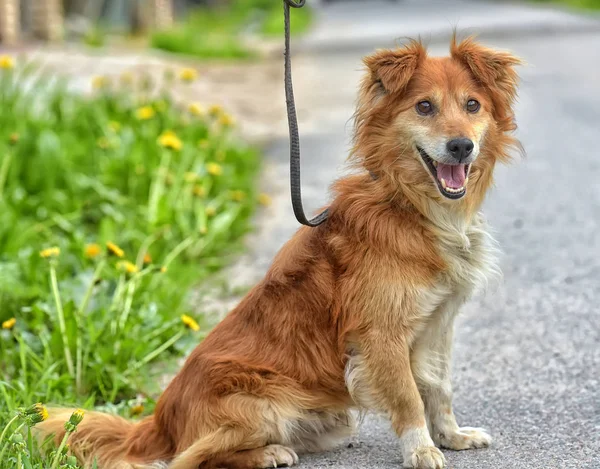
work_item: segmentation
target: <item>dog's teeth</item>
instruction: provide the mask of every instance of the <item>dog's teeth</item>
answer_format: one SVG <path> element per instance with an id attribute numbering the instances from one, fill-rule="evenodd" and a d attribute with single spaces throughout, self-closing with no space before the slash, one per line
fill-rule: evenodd
<path id="1" fill-rule="evenodd" d="M 464 186 L 466 186 L 468 184 L 469 180 L 468 176 L 465 180 Z"/>
<path id="2" fill-rule="evenodd" d="M 443 178 L 442 177 L 440 181 L 442 186 L 445 189 L 447 189 L 447 185 L 445 179 Z"/>

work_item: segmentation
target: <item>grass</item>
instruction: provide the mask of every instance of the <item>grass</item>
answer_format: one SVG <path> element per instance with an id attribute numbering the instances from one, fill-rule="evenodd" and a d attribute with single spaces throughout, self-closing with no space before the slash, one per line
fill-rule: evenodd
<path id="1" fill-rule="evenodd" d="M 600 0 L 535 0 L 536 2 L 541 3 L 550 3 L 563 4 L 572 7 L 593 10 L 600 10 Z"/>
<path id="2" fill-rule="evenodd" d="M 64 81 L 46 75 L 30 64 L 17 64 L 12 57 L 0 56 L 0 324 L 0 435 L 2 469 L 37 469 L 53 467 L 75 468 L 67 454 L 52 452 L 47 458 L 30 437 L 31 405 L 38 402 L 64 406 L 99 407 L 128 416 L 151 413 L 162 361 L 182 354 L 201 339 L 208 326 L 202 315 L 191 310 L 187 300 L 193 286 L 223 266 L 248 228 L 248 221 L 257 201 L 266 199 L 253 191 L 260 155 L 235 137 L 233 118 L 217 105 L 206 109 L 194 102 L 186 110 L 176 106 L 166 89 L 155 89 L 148 78 L 123 75 L 116 83 L 97 76 L 92 97 L 70 94 Z M 190 69 L 166 80 L 196 80 L 196 72 Z"/>
<path id="3" fill-rule="evenodd" d="M 283 36 L 283 9 L 282 2 L 270 0 L 233 0 L 229 8 L 198 8 L 187 15 L 186 20 L 170 30 L 155 32 L 151 38 L 151 46 L 165 51 L 212 59 L 217 58 L 236 59 L 253 57 L 255 54 L 251 47 L 244 43 L 242 36 L 244 32 L 257 32 L 265 36 Z M 291 13 L 291 29 L 294 34 L 302 33 L 307 30 L 312 20 L 312 12 L 308 6 L 301 9 L 294 9 Z"/>

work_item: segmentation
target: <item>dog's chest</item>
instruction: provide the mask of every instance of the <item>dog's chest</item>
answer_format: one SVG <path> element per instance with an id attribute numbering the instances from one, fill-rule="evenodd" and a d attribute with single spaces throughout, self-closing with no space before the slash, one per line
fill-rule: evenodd
<path id="1" fill-rule="evenodd" d="M 441 271 L 435 279 L 432 287 L 426 289 L 422 303 L 426 313 L 433 313 L 436 309 L 445 310 L 456 310 L 475 292 L 486 285 L 492 278 L 499 275 L 496 244 L 491 235 L 487 232 L 485 223 L 479 221 L 463 230 L 447 231 L 438 237 L 440 254 L 447 267 Z"/>

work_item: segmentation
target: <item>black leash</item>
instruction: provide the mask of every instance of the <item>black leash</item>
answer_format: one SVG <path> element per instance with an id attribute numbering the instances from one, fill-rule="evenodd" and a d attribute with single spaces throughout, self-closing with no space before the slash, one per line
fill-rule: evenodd
<path id="1" fill-rule="evenodd" d="M 300 156 L 300 149 L 299 134 L 293 90 L 291 69 L 290 46 L 290 7 L 295 8 L 302 8 L 305 4 L 306 0 L 283 0 L 284 6 L 285 40 L 285 88 L 288 119 L 290 140 L 290 179 L 292 206 L 295 216 L 301 224 L 312 227 L 316 227 L 328 219 L 328 208 L 312 219 L 307 219 L 303 208 L 301 195 Z"/>

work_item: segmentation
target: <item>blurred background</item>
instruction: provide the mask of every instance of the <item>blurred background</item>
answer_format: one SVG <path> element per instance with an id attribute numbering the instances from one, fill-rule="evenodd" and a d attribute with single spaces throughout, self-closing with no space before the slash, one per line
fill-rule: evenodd
<path id="1" fill-rule="evenodd" d="M 150 414 L 158 395 L 184 357 L 263 275 L 280 246 L 299 228 L 291 209 L 288 178 L 288 140 L 283 85 L 283 10 L 279 0 L 0 0 L 0 379 L 0 448 L 12 469 L 20 453 L 35 468 L 47 467 L 49 460 L 38 448 L 20 446 L 12 440 L 44 415 L 30 406 L 36 402 L 97 408 L 134 418 Z M 600 468 L 600 255 L 600 162 L 597 151 L 600 116 L 600 0 L 513 1 L 439 0 L 307 0 L 305 8 L 292 11 L 294 81 L 302 142 L 304 203 L 310 213 L 327 204 L 329 183 L 344 173 L 352 129 L 351 119 L 364 56 L 379 47 L 393 47 L 409 37 L 421 37 L 433 55 L 446 55 L 453 28 L 462 36 L 474 34 L 488 46 L 511 51 L 525 59 L 517 111 L 518 135 L 528 155 L 496 170 L 496 184 L 485 203 L 485 213 L 502 248 L 503 282 L 467 304 L 457 327 L 454 369 L 455 405 L 460 424 L 487 427 L 496 440 L 490 449 L 446 454 L 450 468 Z M 402 464 L 397 442 L 384 419 L 368 417 L 348 448 L 303 459 L 302 467 L 355 468 L 393 468 Z M 52 454 L 62 467 L 69 467 L 66 455 Z"/>

